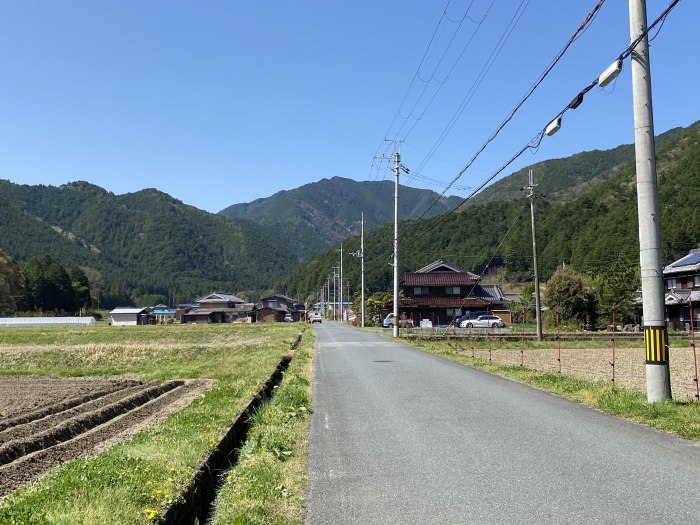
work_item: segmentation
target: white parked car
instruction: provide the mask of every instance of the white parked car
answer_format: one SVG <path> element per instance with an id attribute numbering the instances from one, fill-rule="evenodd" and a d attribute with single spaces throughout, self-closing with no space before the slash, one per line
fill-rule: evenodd
<path id="1" fill-rule="evenodd" d="M 501 318 L 495 315 L 489 314 L 479 316 L 475 319 L 471 319 L 463 321 L 459 324 L 461 328 L 493 328 L 504 327 L 505 325 Z"/>
<path id="2" fill-rule="evenodd" d="M 390 312 L 383 321 L 383 326 L 386 328 L 393 328 L 394 324 L 394 314 Z M 412 319 L 399 319 L 399 327 L 404 328 L 413 328 L 414 324 Z"/>
<path id="3" fill-rule="evenodd" d="M 310 322 L 313 323 L 317 323 L 315 322 L 322 323 L 322 317 L 320 313 L 316 312 L 315 312 L 311 314 L 310 318 Z"/>

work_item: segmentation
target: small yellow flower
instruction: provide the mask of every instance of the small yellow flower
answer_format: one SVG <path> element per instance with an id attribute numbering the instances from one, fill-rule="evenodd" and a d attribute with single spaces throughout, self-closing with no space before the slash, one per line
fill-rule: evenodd
<path id="1" fill-rule="evenodd" d="M 148 509 L 144 509 L 146 516 L 149 521 L 154 519 L 158 514 L 158 512 L 157 510 L 146 508 Z"/>

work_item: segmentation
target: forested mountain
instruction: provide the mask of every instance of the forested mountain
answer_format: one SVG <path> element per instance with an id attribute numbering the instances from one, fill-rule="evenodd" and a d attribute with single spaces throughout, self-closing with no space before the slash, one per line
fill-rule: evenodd
<path id="1" fill-rule="evenodd" d="M 345 178 L 334 177 L 286 191 L 279 192 L 270 197 L 228 207 L 218 213 L 227 217 L 249 219 L 267 228 L 271 240 L 283 247 L 297 260 L 304 260 L 323 251 L 333 244 L 359 231 L 360 214 L 364 211 L 365 229 L 370 228 L 393 221 L 394 182 L 390 181 L 360 182 Z M 452 209 L 462 201 L 459 197 L 443 197 L 430 190 L 416 189 L 401 185 L 400 190 L 399 213 L 402 218 L 420 217 L 425 211 L 425 217 L 433 217 Z"/>
<path id="2" fill-rule="evenodd" d="M 591 189 L 563 202 L 548 195 L 537 199 L 538 250 L 542 277 L 545 281 L 562 262 L 590 276 L 602 276 L 612 267 L 637 267 L 639 255 L 636 186 L 633 158 L 615 167 Z M 505 191 L 503 201 L 491 200 L 464 207 L 461 211 L 421 221 L 402 221 L 400 228 L 400 272 L 413 271 L 439 258 L 444 258 L 478 274 L 487 267 L 503 267 L 511 280 L 532 280 L 532 259 L 529 202 L 518 188 L 517 193 Z M 663 263 L 668 264 L 700 245 L 700 122 L 686 129 L 673 130 L 657 142 L 657 151 Z M 366 286 L 371 292 L 390 290 L 392 277 L 391 263 L 393 228 L 388 224 L 365 233 L 365 256 Z M 339 263 L 336 246 L 293 272 L 285 284 L 290 294 L 317 292 L 325 279 Z M 344 274 L 354 291 L 359 287 L 359 259 L 346 256 Z M 356 236 L 344 242 L 344 251 L 358 251 L 359 240 Z M 538 178 L 539 189 L 557 186 L 544 175 Z M 562 173 L 569 170 L 564 158 L 561 162 Z M 570 195 L 577 194 L 576 186 L 565 190 Z M 623 147 L 611 151 L 624 156 Z M 574 162 L 580 165 L 582 156 L 575 156 Z M 504 181 L 504 188 L 512 184 L 512 179 Z"/>
<path id="3" fill-rule="evenodd" d="M 189 302 L 201 294 L 216 290 L 251 298 L 272 290 L 303 297 L 319 290 L 324 279 L 338 263 L 337 244 L 312 260 L 308 258 L 332 239 L 344 239 L 345 254 L 359 250 L 358 224 L 361 211 L 366 213 L 366 284 L 372 292 L 391 289 L 393 186 L 391 182 L 365 183 L 333 178 L 252 203 L 229 208 L 230 214 L 250 217 L 245 219 L 203 212 L 154 189 L 119 196 L 82 181 L 58 187 L 19 185 L 0 179 L 0 250 L 22 265 L 35 257 L 50 256 L 53 263 L 69 268 L 79 266 L 90 279 L 92 291 L 118 297 L 138 298 L 161 296 L 173 302 Z M 538 240 L 542 278 L 547 279 L 562 262 L 590 275 L 601 275 L 613 266 L 638 266 L 637 210 L 633 152 L 629 145 L 605 152 L 590 152 L 537 164 L 538 201 Z M 476 272 L 501 266 L 512 281 L 532 279 L 529 205 L 521 190 L 523 173 L 519 171 L 495 185 L 488 195 L 454 212 L 426 219 L 404 220 L 401 225 L 400 255 L 401 271 L 417 269 L 441 257 Z M 700 122 L 691 127 L 667 132 L 657 140 L 658 169 L 664 264 L 700 245 Z M 401 218 L 419 215 L 438 196 L 433 193 L 401 187 Z M 354 289 L 359 286 L 359 258 L 345 256 L 345 277 Z M 454 209 L 457 198 L 444 200 L 439 210 Z M 292 272 L 300 258 L 307 261 Z"/>
<path id="4" fill-rule="evenodd" d="M 111 287 L 134 297 L 158 294 L 181 302 L 192 301 L 195 296 L 215 290 L 229 291 L 244 295 L 249 291 L 269 289 L 290 267 L 290 257 L 277 247 L 267 243 L 260 227 L 249 221 L 228 219 L 194 208 L 153 189 L 118 196 L 85 182 L 77 182 L 58 187 L 18 185 L 2 180 L 0 186 L 0 248 L 19 262 L 25 262 L 35 256 L 50 255 L 56 262 L 66 265 L 80 265 Z"/>

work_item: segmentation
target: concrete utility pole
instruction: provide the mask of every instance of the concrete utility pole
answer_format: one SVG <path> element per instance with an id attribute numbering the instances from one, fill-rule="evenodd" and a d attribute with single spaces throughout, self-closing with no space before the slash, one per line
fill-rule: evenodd
<path id="1" fill-rule="evenodd" d="M 360 224 L 361 224 L 361 246 L 359 251 L 350 253 L 352 255 L 356 257 L 360 257 L 361 261 L 361 326 L 364 327 L 365 325 L 365 316 L 366 312 L 365 303 L 364 275 L 364 213 L 362 212 Z M 349 297 L 349 289 L 348 292 L 348 299 Z"/>
<path id="2" fill-rule="evenodd" d="M 528 191 L 528 197 L 530 201 L 533 256 L 534 277 L 535 289 L 535 304 L 536 316 L 537 340 L 542 342 L 543 338 L 541 312 L 540 285 L 536 238 L 536 220 L 535 207 L 534 203 L 535 199 L 535 191 L 536 186 L 534 183 L 533 171 L 529 169 L 529 183 L 526 188 Z"/>
<path id="3" fill-rule="evenodd" d="M 340 251 L 340 256 L 339 279 L 339 286 L 340 308 L 340 320 L 343 321 L 344 319 L 344 315 L 343 292 L 343 246 L 341 242 Z"/>
<path id="4" fill-rule="evenodd" d="M 400 155 L 397 149 L 394 155 L 395 165 L 395 184 L 394 207 L 394 225 L 393 260 L 394 272 L 393 276 L 394 280 L 393 287 L 393 311 L 394 315 L 393 324 L 393 337 L 398 338 L 399 334 L 399 262 L 398 251 L 399 247 L 398 226 L 398 217 L 399 203 L 398 199 L 399 189 Z"/>
<path id="5" fill-rule="evenodd" d="M 338 267 L 333 267 L 333 321 L 337 320 L 337 287 Z"/>
<path id="6" fill-rule="evenodd" d="M 364 258 L 364 214 L 362 211 L 361 218 L 361 246 L 360 250 L 361 266 L 361 326 L 365 327 L 366 306 L 365 303 L 365 281 Z"/>
<path id="7" fill-rule="evenodd" d="M 636 169 L 640 249 L 640 261 L 646 358 L 647 401 L 651 402 L 672 399 L 670 379 L 668 337 L 665 315 L 663 268 L 661 262 L 660 229 L 655 151 L 649 51 L 647 29 L 646 0 L 629 0 L 630 32 L 631 42 L 644 35 L 632 51 L 631 61 L 635 136 Z"/>

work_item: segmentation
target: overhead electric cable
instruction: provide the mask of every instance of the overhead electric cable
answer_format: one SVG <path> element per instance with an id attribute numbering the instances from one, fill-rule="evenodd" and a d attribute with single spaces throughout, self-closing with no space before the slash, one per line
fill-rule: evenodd
<path id="1" fill-rule="evenodd" d="M 597 4 L 582 22 L 563 48 L 560 50 L 552 61 L 516 105 L 504 119 L 496 129 L 480 147 L 469 161 L 458 173 L 445 188 L 440 197 L 444 197 L 445 194 L 451 187 L 469 168 L 486 148 L 500 133 L 539 86 L 549 74 L 567 51 L 581 32 L 585 30 L 606 1 L 600 0 Z M 425 211 L 426 214 L 438 201 L 437 199 Z M 416 171 L 420 171 L 426 162 L 424 161 Z"/>
<path id="2" fill-rule="evenodd" d="M 547 125 L 541 131 L 489 177 L 457 206 L 445 214 L 443 214 L 438 222 L 439 225 L 444 219 L 462 206 L 470 199 L 480 191 L 527 150 L 537 150 L 542 140 L 546 133 Z M 653 29 L 656 25 L 663 22 L 670 12 L 681 0 L 673 0 L 672 2 L 652 24 L 648 26 L 646 32 L 633 41 L 619 56 L 617 60 L 622 60 L 630 55 L 641 40 L 643 36 Z M 597 77 L 580 91 L 574 100 L 581 98 L 599 83 L 599 77 Z M 578 104 L 574 105 L 572 101 L 563 108 L 550 122 L 562 118 L 567 111 L 578 108 Z M 423 218 L 427 212 L 440 198 L 444 197 L 444 193 L 418 218 L 419 219 Z M 467 165 L 453 181 L 452 185 L 468 167 Z M 429 233 L 429 230 L 419 233 L 422 235 Z M 404 235 L 408 235 L 408 227 L 404 231 Z"/>
<path id="3" fill-rule="evenodd" d="M 418 234 L 413 234 L 421 237 L 430 233 L 450 215 L 456 211 L 488 184 L 527 150 L 537 150 L 542 140 L 546 133 L 547 125 L 542 130 L 491 175 L 478 187 L 468 196 L 462 200 L 459 204 L 446 213 L 438 217 L 437 221 L 429 228 L 421 230 Z M 646 35 L 660 23 L 664 23 L 666 18 L 671 11 L 676 7 L 680 0 L 673 0 L 669 5 L 640 36 L 633 41 L 618 57 L 619 60 L 629 57 L 632 53 L 634 49 L 643 38 Z M 427 210 L 417 219 L 413 219 L 406 221 L 407 227 L 403 229 L 402 238 L 410 233 L 411 226 L 426 215 Z M 596 78 L 579 92 L 579 96 L 585 94 L 598 84 L 599 78 Z M 570 103 L 559 112 L 555 118 L 561 118 L 569 109 L 576 109 L 577 105 Z M 369 261 L 371 263 L 381 258 L 386 257 L 386 253 Z M 460 173 L 460 175 L 470 166 L 467 166 Z M 601 0 L 600 5 L 605 1 Z"/>

